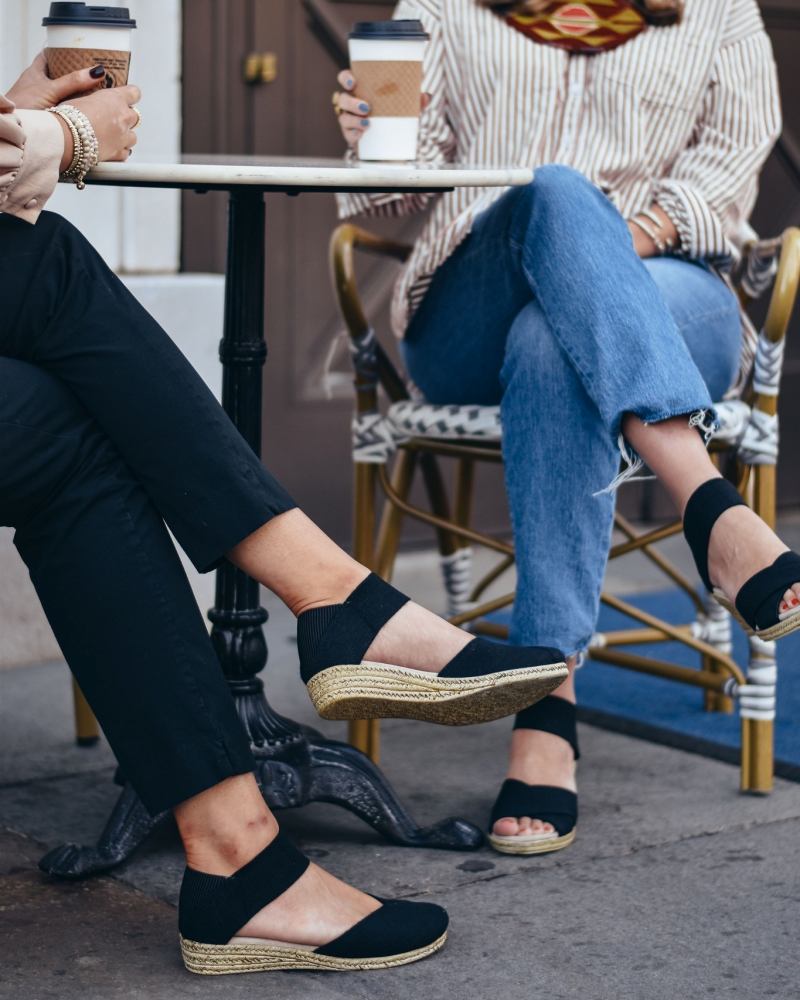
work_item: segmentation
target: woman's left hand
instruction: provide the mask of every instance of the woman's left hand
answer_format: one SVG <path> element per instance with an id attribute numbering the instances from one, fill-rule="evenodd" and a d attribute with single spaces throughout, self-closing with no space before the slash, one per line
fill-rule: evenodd
<path id="1" fill-rule="evenodd" d="M 661 251 L 653 240 L 644 229 L 628 219 L 628 226 L 632 236 L 635 250 L 642 259 L 659 255 Z M 658 236 L 666 244 L 670 244 L 674 247 L 678 246 L 680 239 L 677 229 L 672 221 L 658 204 L 650 205 L 650 211 L 659 219 Z M 651 228 L 652 224 L 650 220 L 644 220 L 647 228 Z"/>
<path id="2" fill-rule="evenodd" d="M 13 101 L 17 108 L 33 110 L 44 110 L 75 97 L 81 96 L 97 88 L 105 73 L 103 66 L 77 71 L 55 79 L 49 79 L 46 70 L 47 65 L 44 53 L 40 52 L 31 65 L 22 74 L 6 94 L 9 100 Z"/>

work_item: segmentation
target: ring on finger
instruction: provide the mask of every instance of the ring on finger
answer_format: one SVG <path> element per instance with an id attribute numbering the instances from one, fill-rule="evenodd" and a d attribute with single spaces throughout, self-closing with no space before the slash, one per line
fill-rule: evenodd
<path id="1" fill-rule="evenodd" d="M 332 94 L 331 101 L 335 112 L 338 117 L 344 112 L 339 102 L 339 92 L 335 90 Z"/>
<path id="2" fill-rule="evenodd" d="M 137 128 L 141 123 L 142 119 L 142 115 L 140 111 L 137 106 L 132 106 L 131 110 L 135 112 L 137 116 L 137 120 L 135 124 L 130 127 L 133 129 Z"/>

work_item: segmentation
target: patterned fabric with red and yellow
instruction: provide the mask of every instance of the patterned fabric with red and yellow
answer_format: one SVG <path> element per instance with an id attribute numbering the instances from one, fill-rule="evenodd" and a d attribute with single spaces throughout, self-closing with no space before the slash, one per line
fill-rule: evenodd
<path id="1" fill-rule="evenodd" d="M 565 2 L 561 0 L 556 0 L 545 10 L 536 14 L 509 14 L 506 19 L 509 25 L 537 42 L 558 47 L 573 52 L 590 54 L 614 49 L 640 34 L 648 26 L 642 13 L 627 0 L 586 0 L 582 2 Z"/>

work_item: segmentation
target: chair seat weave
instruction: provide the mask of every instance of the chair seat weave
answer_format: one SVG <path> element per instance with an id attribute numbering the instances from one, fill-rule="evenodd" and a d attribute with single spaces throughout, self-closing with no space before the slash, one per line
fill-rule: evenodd
<path id="1" fill-rule="evenodd" d="M 382 464 L 389 459 L 398 446 L 414 438 L 460 441 L 499 442 L 502 437 L 500 406 L 455 405 L 434 405 L 422 401 L 406 400 L 391 405 L 385 415 L 374 413 L 356 415 L 353 422 L 353 461 Z M 742 451 L 744 459 L 754 464 L 764 464 L 775 459 L 777 452 L 777 424 L 766 426 L 760 413 L 741 400 L 730 400 L 715 405 L 719 424 L 712 437 Z"/>

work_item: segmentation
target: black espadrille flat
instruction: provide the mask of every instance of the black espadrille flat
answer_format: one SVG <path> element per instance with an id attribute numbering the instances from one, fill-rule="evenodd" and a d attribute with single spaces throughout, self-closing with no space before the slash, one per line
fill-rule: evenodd
<path id="1" fill-rule="evenodd" d="M 280 896 L 302 876 L 309 864 L 309 860 L 280 833 L 264 850 L 240 870 L 228 877 L 211 875 L 187 868 L 184 874 L 179 903 L 180 945 L 185 966 L 191 972 L 207 975 L 289 970 L 351 971 L 380 969 L 415 962 L 432 954 L 442 947 L 447 937 L 448 917 L 446 911 L 435 904 L 400 900 L 380 900 L 381 906 L 328 944 L 316 947 L 237 936 L 237 932 L 261 909 Z"/>
<path id="2" fill-rule="evenodd" d="M 325 719 L 406 718 L 448 725 L 481 723 L 510 715 L 553 691 L 567 676 L 566 660 L 560 651 L 549 647 L 515 647 L 475 638 L 437 673 L 362 659 L 381 628 L 410 600 L 373 573 L 356 588 L 344 603 L 308 610 L 298 617 L 298 646 L 302 676 L 317 711 Z"/>
<path id="3" fill-rule="evenodd" d="M 576 792 L 557 786 L 530 785 L 514 779 L 506 779 L 491 811 L 488 838 L 490 845 L 500 853 L 523 855 L 551 853 L 568 847 L 575 839 L 578 814 L 578 798 Z M 577 739 L 576 706 L 565 699 L 551 695 L 518 714 L 514 728 L 538 730 L 560 736 L 571 745 L 576 763 L 580 756 Z M 523 816 L 535 818 L 552 825 L 555 831 L 509 836 L 497 835 L 492 832 L 494 824 L 501 818 Z"/>
<path id="4" fill-rule="evenodd" d="M 800 605 L 780 613 L 784 592 L 800 581 L 800 557 L 797 553 L 789 551 L 782 554 L 768 567 L 756 573 L 741 586 L 733 602 L 710 580 L 708 566 L 708 550 L 711 533 L 718 518 L 728 509 L 745 503 L 735 487 L 725 479 L 715 478 L 699 486 L 689 499 L 684 512 L 684 533 L 692 551 L 698 571 L 705 586 L 717 601 L 736 618 L 747 631 L 765 641 L 776 640 L 800 628 Z"/>

